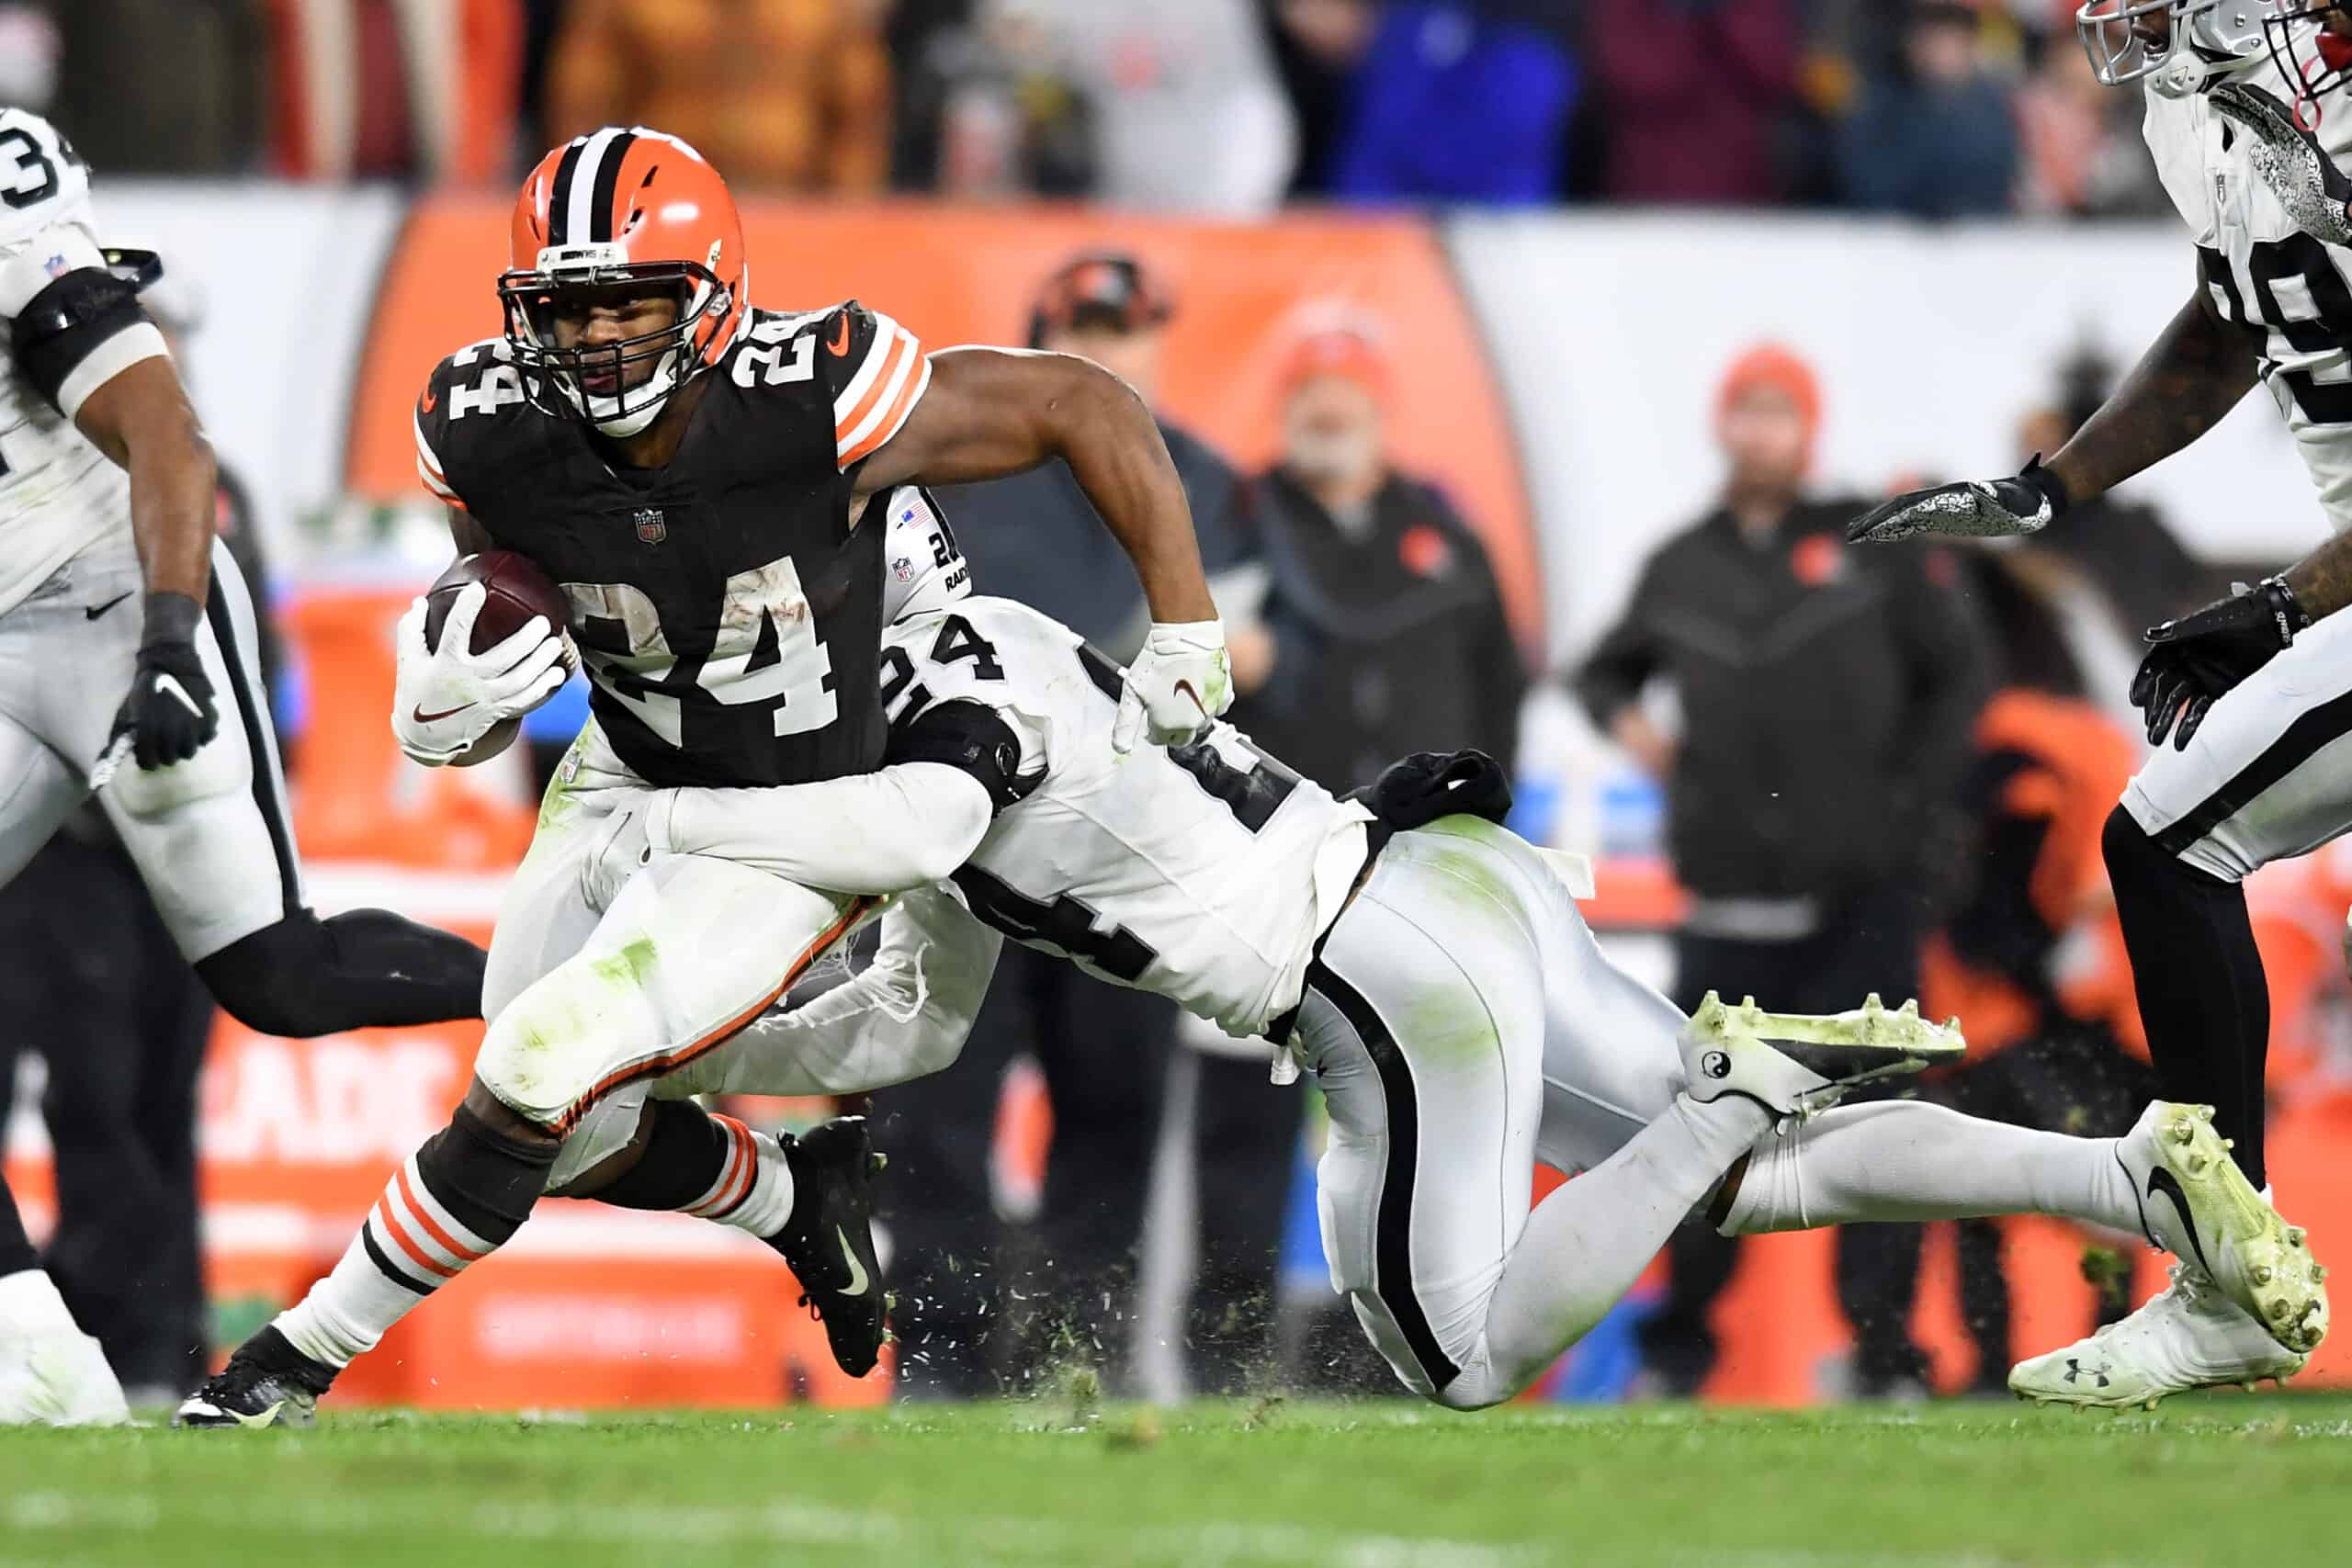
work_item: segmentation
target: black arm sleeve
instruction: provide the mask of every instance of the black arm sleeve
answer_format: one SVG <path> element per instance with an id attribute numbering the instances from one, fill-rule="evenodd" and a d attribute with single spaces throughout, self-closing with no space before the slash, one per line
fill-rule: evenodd
<path id="1" fill-rule="evenodd" d="M 12 353 L 27 379 L 53 407 L 60 407 L 60 393 L 68 376 L 96 348 L 123 331 L 149 320 L 138 301 L 136 283 L 100 267 L 84 267 L 63 273 L 35 296 L 12 321 Z"/>
<path id="2" fill-rule="evenodd" d="M 987 789 L 997 813 L 1026 797 L 1043 781 L 1043 771 L 1024 775 L 1019 772 L 1023 749 L 1008 725 L 993 708 L 970 700 L 954 699 L 933 705 L 893 731 L 886 760 L 891 763 L 923 761 L 942 763 L 966 771 Z"/>
<path id="3" fill-rule="evenodd" d="M 1645 683 L 1657 671 L 1663 660 L 1650 628 L 1648 613 L 1659 570 L 1656 556 L 1646 564 L 1621 619 L 1600 638 L 1573 679 L 1573 689 L 1597 728 L 1606 732 L 1622 709 L 1639 698 Z"/>

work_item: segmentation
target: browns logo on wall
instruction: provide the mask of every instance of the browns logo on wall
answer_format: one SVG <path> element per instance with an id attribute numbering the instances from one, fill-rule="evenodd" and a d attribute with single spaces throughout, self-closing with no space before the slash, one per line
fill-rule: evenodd
<path id="1" fill-rule="evenodd" d="M 1075 252 L 1111 245 L 1138 254 L 1170 282 L 1179 310 L 1167 344 L 1166 409 L 1247 469 L 1268 461 L 1276 447 L 1275 380 L 1301 314 L 1336 300 L 1380 320 L 1398 369 L 1391 414 L 1391 446 L 1400 468 L 1434 479 L 1456 500 L 1487 542 L 1523 647 L 1542 647 L 1543 592 L 1527 500 L 1498 385 L 1473 318 L 1432 231 L 1412 220 L 1331 214 L 1288 217 L 1263 224 L 1218 224 L 1061 209 L 995 209 L 895 204 L 840 208 L 752 200 L 743 208 L 752 302 L 770 308 L 808 309 L 854 297 L 897 318 L 928 345 L 1023 342 L 1030 302 L 1040 281 Z M 431 367 L 443 355 L 501 330 L 493 281 L 506 265 L 508 204 L 485 195 L 425 198 L 411 214 L 389 265 L 357 378 L 345 477 L 355 493 L 383 500 L 416 493 L 410 412 Z"/>

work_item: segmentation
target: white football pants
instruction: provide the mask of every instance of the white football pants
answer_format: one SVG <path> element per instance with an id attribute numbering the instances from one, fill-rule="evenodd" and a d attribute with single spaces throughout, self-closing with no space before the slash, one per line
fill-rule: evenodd
<path id="1" fill-rule="evenodd" d="M 712 856 L 647 854 L 640 827 L 648 786 L 622 765 L 593 721 L 575 743 L 546 795 L 532 847 L 503 897 L 487 965 L 482 1005 L 490 1024 L 475 1074 L 503 1104 L 553 1133 L 569 1134 L 594 1111 L 633 1122 L 650 1082 L 691 1062 L 761 1013 L 873 907 L 875 900 L 812 891 L 758 870 Z M 578 1174 L 577 1165 L 559 1165 L 549 1180 L 556 1187 Z"/>
<path id="2" fill-rule="evenodd" d="M 206 615 L 195 636 L 220 720 L 216 737 L 185 762 L 149 772 L 126 761 L 97 800 L 133 859 L 181 953 L 193 964 L 285 918 L 303 904 L 286 793 L 258 662 L 254 616 L 243 575 L 217 539 Z M 74 558 L 0 617 L 0 885 L 11 880 L 89 793 L 87 782 L 133 679 L 142 628 L 143 581 L 128 540 L 96 545 Z"/>

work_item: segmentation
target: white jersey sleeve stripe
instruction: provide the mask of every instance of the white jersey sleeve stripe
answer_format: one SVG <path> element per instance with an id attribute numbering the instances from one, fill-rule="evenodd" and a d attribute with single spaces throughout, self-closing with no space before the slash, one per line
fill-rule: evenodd
<path id="1" fill-rule="evenodd" d="M 878 312 L 872 312 L 876 333 L 858 368 L 835 401 L 833 408 L 837 429 L 847 426 L 876 381 L 882 376 L 897 339 L 903 332 L 893 320 Z"/>
<path id="2" fill-rule="evenodd" d="M 909 333 L 898 333 L 903 350 L 896 356 L 891 373 L 873 408 L 854 430 L 837 437 L 839 466 L 844 469 L 880 447 L 901 427 L 926 389 L 931 371 L 930 361 Z"/>
<path id="3" fill-rule="evenodd" d="M 159 330 L 150 322 L 141 321 L 114 334 L 93 350 L 65 377 L 59 389 L 59 408 L 69 420 L 77 419 L 80 408 L 90 396 L 121 372 L 141 362 L 160 356 L 168 358 L 168 347 Z"/>

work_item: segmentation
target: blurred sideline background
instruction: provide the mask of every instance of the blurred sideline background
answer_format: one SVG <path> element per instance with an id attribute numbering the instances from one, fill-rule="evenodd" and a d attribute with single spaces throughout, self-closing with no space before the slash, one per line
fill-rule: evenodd
<path id="1" fill-rule="evenodd" d="M 1283 456 L 1298 344 L 1337 319 L 1377 351 L 1386 464 L 1429 485 L 1482 543 L 1532 685 L 1513 761 L 1524 832 L 1599 857 L 1601 894 L 1587 911 L 1622 962 L 1666 987 L 1680 915 L 1660 782 L 1597 728 L 1566 685 L 1662 541 L 1709 509 L 1725 479 L 1717 419 L 1725 367 L 1758 343 L 1785 344 L 1819 388 L 1805 485 L 1827 497 L 2012 468 L 2130 362 L 2169 314 L 2193 261 L 2137 146 L 2131 96 L 2097 89 L 2057 5 L 1770 0 L 66 0 L 0 4 L 0 99 L 46 111 L 92 161 L 104 239 L 164 255 L 194 395 L 266 550 L 286 660 L 277 695 L 314 902 L 385 904 L 484 939 L 504 875 L 529 839 L 537 784 L 523 749 L 483 769 L 428 773 L 400 758 L 384 722 L 392 620 L 447 559 L 447 531 L 413 479 L 409 407 L 435 358 L 495 331 L 512 178 L 550 141 L 608 120 L 654 122 L 701 145 L 743 199 L 754 303 L 794 310 L 857 296 L 926 343 L 1026 343 L 1040 283 L 1073 254 L 1115 251 L 1146 267 L 1169 303 L 1157 406 L 1242 475 L 1241 513 Z M 345 1380 L 356 1394 L 433 1404 L 547 1405 L 886 1398 L 886 1380 L 840 1381 L 763 1249 L 684 1222 L 552 1203 L 494 1267 L 470 1273 Z M 214 1337 L 231 1343 L 330 1263 L 390 1163 L 433 1130 L 462 1087 L 479 1030 L 401 1030 L 291 1043 L 220 1024 L 212 1037 L 197 1126 Z M 2274 986 L 2275 1180 L 2320 1251 L 2352 1247 L 2352 1206 L 2324 1171 L 2352 1129 L 2352 1040 L 2339 951 L 2352 860 L 2334 851 L 2264 872 L 2250 886 Z M 2302 552 L 2321 523 L 2280 423 L 2252 400 L 2199 446 L 2127 491 L 2217 585 Z M 1712 1314 L 1723 1348 L 1702 1386 L 1714 1396 L 1795 1403 L 1852 1390 L 1826 1236 L 1754 1241 Z M 1161 1154 L 1126 1344 L 1080 1346 L 1147 1393 L 1194 1384 L 1180 1300 L 1196 1224 L 1184 1125 L 1207 1084 L 1180 1053 L 1154 1142 Z M 2001 1228 L 2018 1350 L 2080 1334 L 2091 1309 L 2079 1235 L 2027 1221 Z M 2136 736 L 2122 694 L 2137 622 L 2078 569 L 2054 592 L 2089 691 L 2081 723 Z M 2052 984 L 2093 991 L 2126 1052 L 2134 1028 L 2101 908 L 2095 854 L 2049 919 Z M 1951 1240 L 1930 1236 L 1908 1318 L 1940 1391 L 1984 1377 Z M 996 1104 L 995 1208 L 1016 1222 L 1035 1206 L 1051 1112 L 1035 1069 L 1016 1063 Z M 51 1202 L 40 1053 L 73 1043 L 0 1035 L 0 1067 L 21 1046 L 6 1167 L 39 1233 Z M 1312 1131 L 1261 1189 L 1292 1217 L 1274 1306 L 1306 1314 L 1323 1289 L 1311 1230 Z M 1635 1303 L 1584 1347 L 1546 1394 L 1636 1392 Z M 2018 1035 L 2002 998 L 1929 956 L 1929 1004 L 1957 1006 L 1978 1042 Z M 1934 864 L 1936 907 L 1960 908 L 1979 863 L 1962 853 Z M 2312 1380 L 2352 1381 L 2351 1348 L 2323 1352 Z M 2127 1248 L 2143 1293 L 2161 1278 Z"/>

